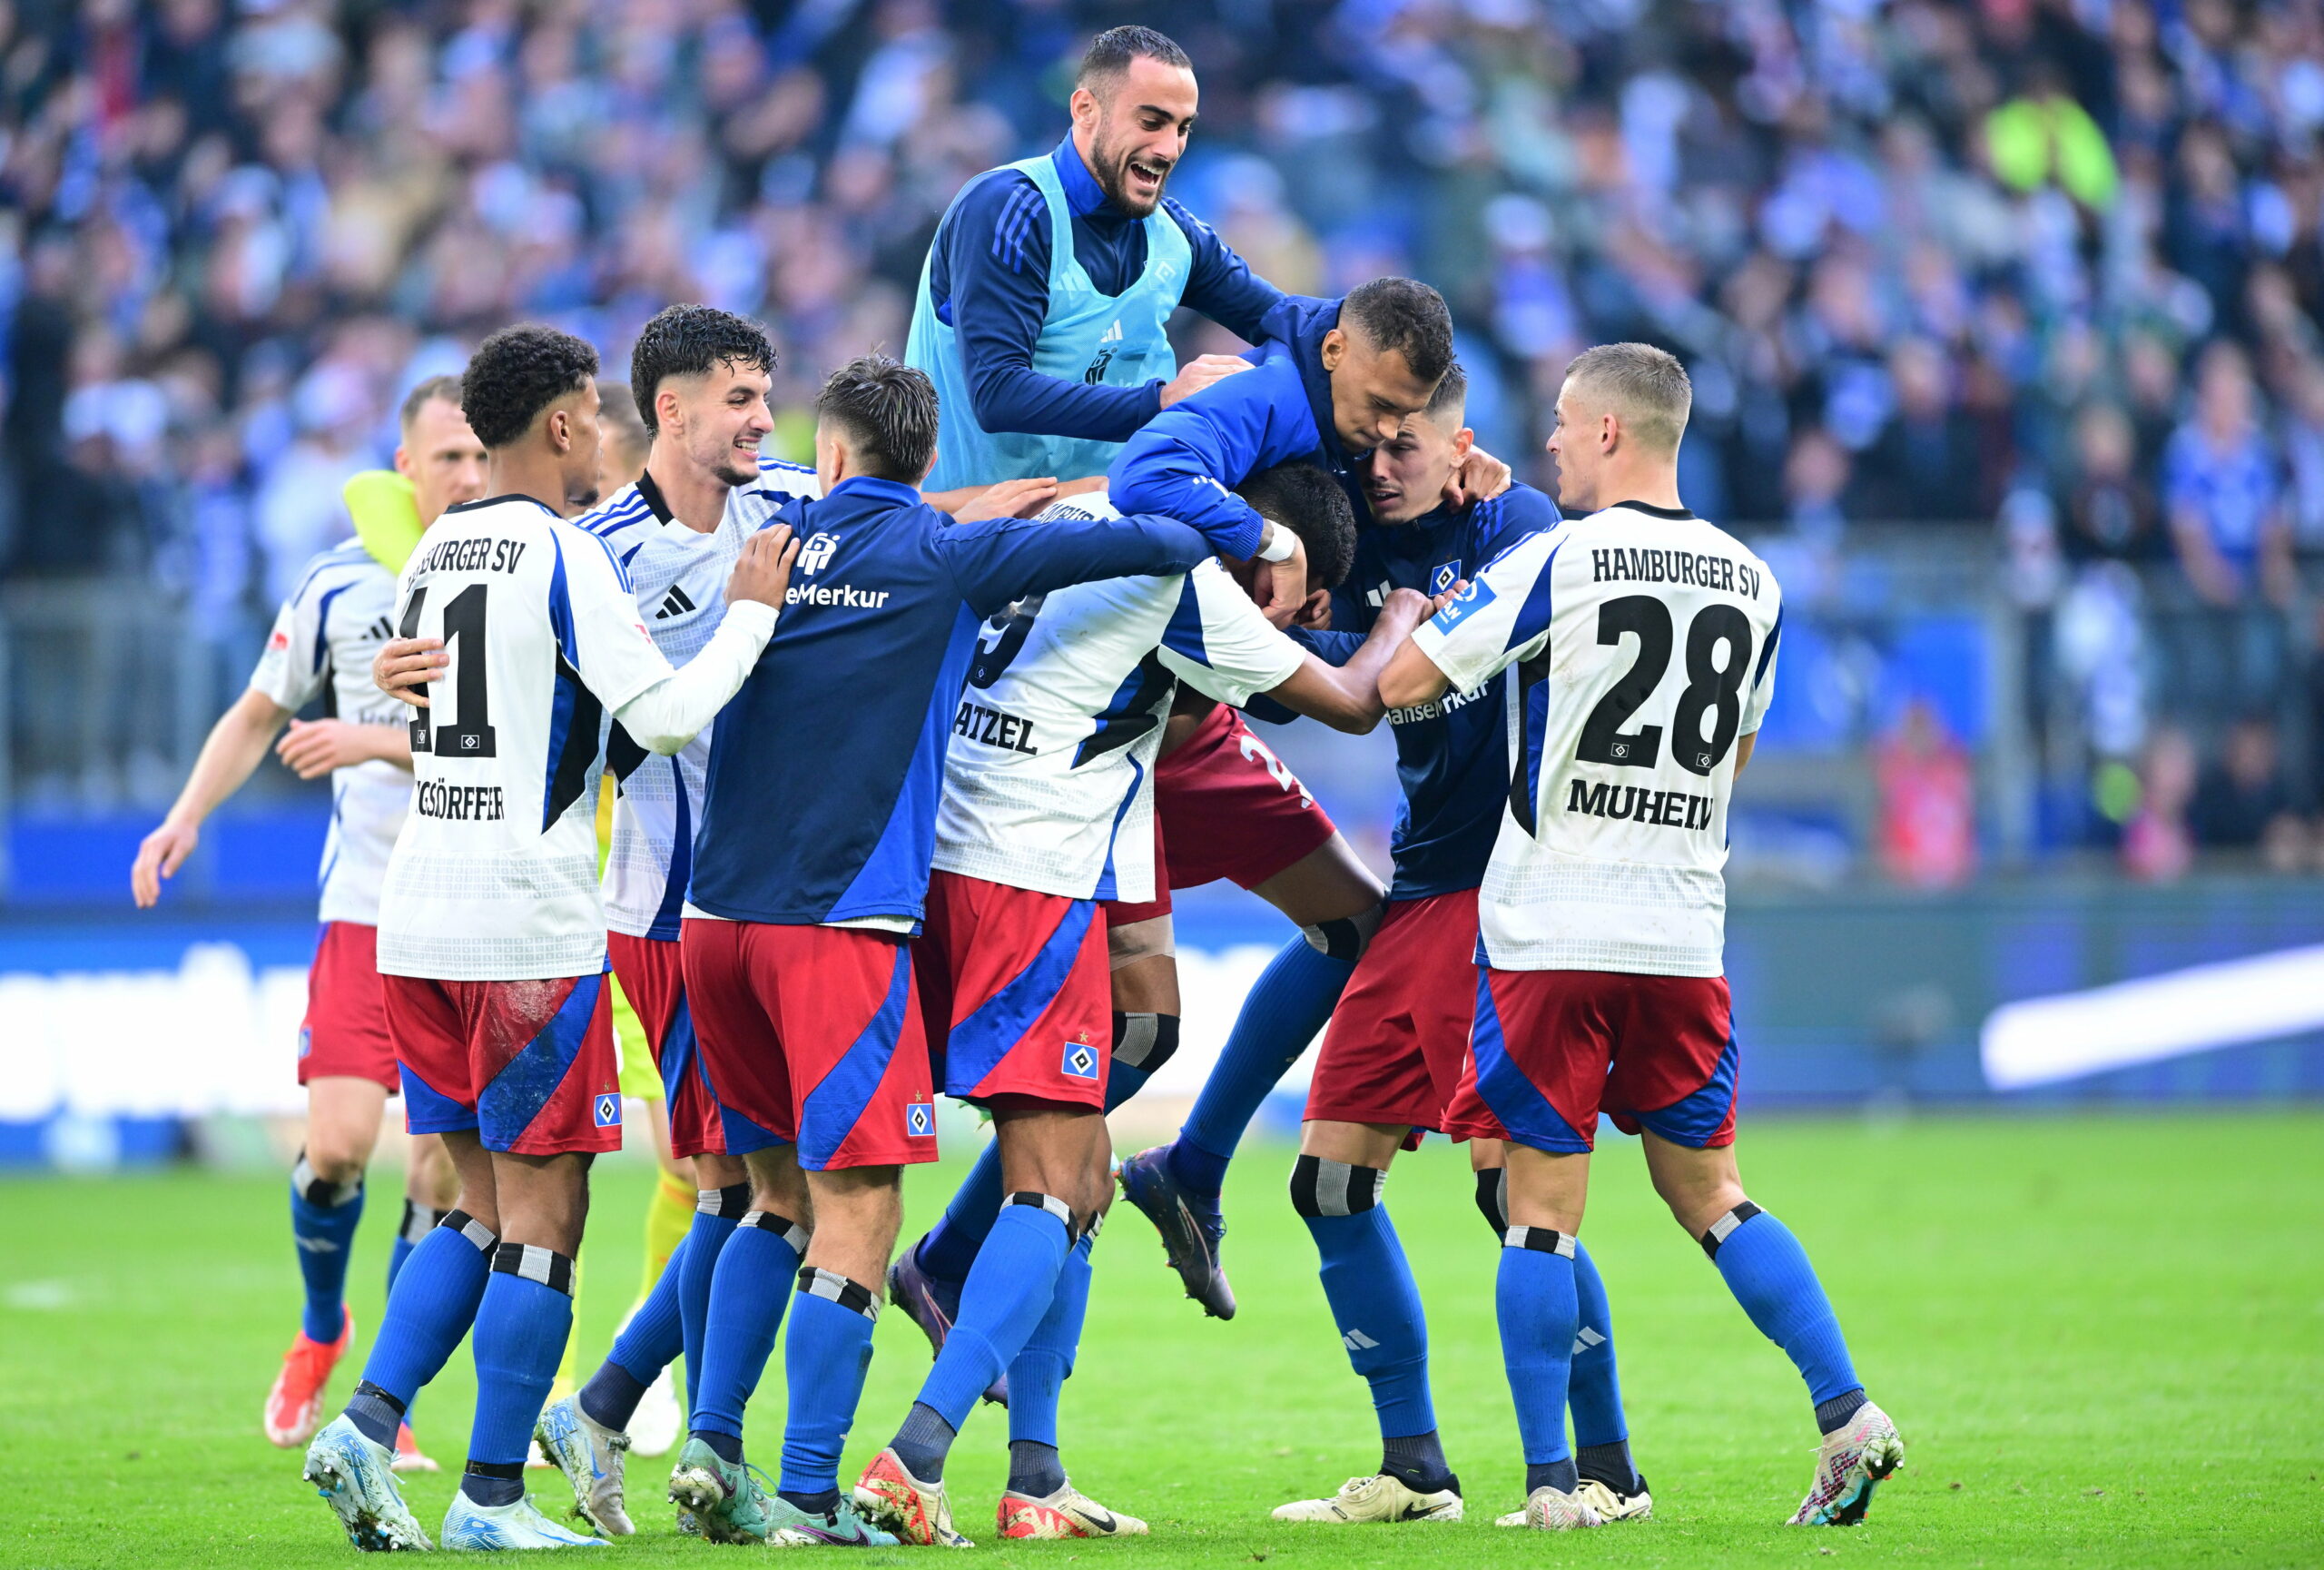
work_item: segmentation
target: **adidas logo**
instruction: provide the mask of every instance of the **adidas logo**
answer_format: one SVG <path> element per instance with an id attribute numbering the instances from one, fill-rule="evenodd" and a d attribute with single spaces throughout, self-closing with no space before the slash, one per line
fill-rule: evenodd
<path id="1" fill-rule="evenodd" d="M 1581 1327 L 1571 1348 L 1572 1354 L 1578 1356 L 1606 1341 L 1606 1337 L 1585 1325 Z"/>
<path id="2" fill-rule="evenodd" d="M 1116 320 L 1110 326 L 1099 341 L 1100 344 L 1117 343 L 1124 341 L 1125 337 L 1120 321 Z"/>
<path id="3" fill-rule="evenodd" d="M 303 1251 L 322 1254 L 341 1252 L 341 1244 L 326 1238 L 298 1237 L 294 1239 L 298 1248 Z"/>
<path id="4" fill-rule="evenodd" d="M 1352 1352 L 1372 1349 L 1378 1346 L 1377 1341 L 1367 1336 L 1359 1328 L 1350 1328 L 1342 1338 L 1344 1348 Z"/>
<path id="5" fill-rule="evenodd" d="M 367 641 L 384 641 L 392 637 L 393 632 L 390 618 L 383 615 L 363 630 L 361 639 Z"/>
<path id="6" fill-rule="evenodd" d="M 681 587 L 674 585 L 654 615 L 655 619 L 666 619 L 691 612 L 697 608 L 695 603 L 687 597 Z"/>

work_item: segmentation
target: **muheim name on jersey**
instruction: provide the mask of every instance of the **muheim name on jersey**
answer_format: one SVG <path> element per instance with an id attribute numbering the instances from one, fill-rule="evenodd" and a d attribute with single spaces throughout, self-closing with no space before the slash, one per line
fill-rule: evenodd
<path id="1" fill-rule="evenodd" d="M 502 788 L 497 785 L 457 785 L 439 781 L 422 780 L 415 787 L 414 810 L 423 817 L 458 822 L 481 821 L 502 821 L 505 816 Z"/>
<path id="2" fill-rule="evenodd" d="M 1710 826 L 1715 799 L 1681 791 L 1589 782 L 1577 778 L 1570 781 L 1565 811 L 1610 820 L 1700 831 Z"/>
<path id="3" fill-rule="evenodd" d="M 1760 597 L 1762 577 L 1755 568 L 1723 556 L 1657 548 L 1616 547 L 1591 549 L 1593 584 L 1618 581 L 1668 584 L 1737 593 L 1755 600 Z"/>

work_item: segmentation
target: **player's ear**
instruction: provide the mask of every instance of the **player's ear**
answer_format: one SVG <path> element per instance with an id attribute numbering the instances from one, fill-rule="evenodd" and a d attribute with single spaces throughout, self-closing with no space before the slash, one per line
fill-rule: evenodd
<path id="1" fill-rule="evenodd" d="M 415 462 L 407 446 L 400 442 L 393 454 L 392 466 L 395 471 L 408 479 L 417 479 L 413 472 Z"/>
<path id="2" fill-rule="evenodd" d="M 1093 129 L 1102 116 L 1102 106 L 1095 94 L 1087 86 L 1076 86 L 1070 95 L 1068 103 L 1069 116 L 1077 128 Z"/>
<path id="3" fill-rule="evenodd" d="M 1320 360 L 1326 373 L 1333 372 L 1344 355 L 1348 337 L 1343 329 L 1335 327 L 1326 332 L 1320 348 Z"/>
<path id="4" fill-rule="evenodd" d="M 1452 454 L 1456 464 L 1465 459 L 1474 445 L 1475 434 L 1472 428 L 1464 427 L 1454 434 L 1452 440 Z"/>

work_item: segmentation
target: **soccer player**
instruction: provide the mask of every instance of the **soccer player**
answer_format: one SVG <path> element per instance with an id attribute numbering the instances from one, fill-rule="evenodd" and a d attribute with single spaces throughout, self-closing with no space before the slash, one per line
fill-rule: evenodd
<path id="1" fill-rule="evenodd" d="M 706 729 L 673 757 L 650 757 L 617 730 L 608 748 L 620 785 L 604 886 L 612 971 L 637 1010 L 667 1111 L 670 1151 L 692 1168 L 691 1223 L 674 1257 L 586 1387 L 543 1412 L 537 1437 L 575 1489 L 576 1513 L 610 1536 L 635 1531 L 625 1509 L 621 1456 L 630 1448 L 629 1425 L 645 1397 L 683 1350 L 686 1356 L 689 1411 L 699 1377 L 712 1276 L 722 1248 L 739 1225 L 751 1225 L 749 1176 L 740 1158 L 727 1155 L 680 975 L 678 931 L 714 729 Z M 631 357 L 632 403 L 650 442 L 642 471 L 578 524 L 600 538 L 627 572 L 637 611 L 663 656 L 683 667 L 710 641 L 724 613 L 724 587 L 744 544 L 791 498 L 821 494 L 813 470 L 759 455 L 773 420 L 767 400 L 777 355 L 759 323 L 708 306 L 681 303 L 662 311 L 641 329 Z"/>
<path id="2" fill-rule="evenodd" d="M 906 1542 L 959 1544 L 942 1480 L 948 1449 L 977 1396 L 1009 1370 L 1011 1468 L 997 1518 L 1004 1539 L 1142 1535 L 1145 1524 L 1096 1505 L 1070 1486 L 1057 1447 L 1056 1404 L 1078 1344 L 1096 1229 L 1113 1192 L 1103 1114 L 1136 1091 L 1160 1058 L 1138 1051 L 1110 1010 L 1106 937 L 1097 902 L 1152 894 L 1151 771 L 1177 679 L 1233 704 L 1261 695 L 1352 732 L 1377 724 L 1377 669 L 1427 608 L 1417 595 L 1384 616 L 1377 637 L 1339 670 L 1278 632 L 1215 561 L 1185 574 L 1083 584 L 1021 603 L 989 623 L 952 729 L 924 931 L 914 953 L 927 1034 L 949 1093 L 990 1111 L 997 1132 L 963 1193 L 990 1191 L 990 1213 L 963 1289 L 949 1306 L 935 1366 L 899 1434 L 856 1486 L 857 1504 Z M 1288 468 L 1255 476 L 1246 491 L 1271 521 L 1302 537 L 1314 589 L 1326 591 L 1345 575 L 1355 530 L 1344 492 L 1318 469 Z M 1062 501 L 1043 520 L 1118 517 L 1101 495 Z M 901 1259 L 890 1277 L 893 1300 L 908 1301 L 918 1275 Z"/>
<path id="3" fill-rule="evenodd" d="M 353 1323 L 342 1299 L 353 1239 L 364 1207 L 364 1175 L 397 1075 L 374 960 L 380 877 L 410 796 L 410 755 L 400 709 L 372 685 L 369 666 L 393 611 L 396 574 L 421 532 L 449 507 L 483 494 L 486 456 L 461 413 L 458 379 L 439 376 L 415 386 L 402 405 L 394 476 L 365 477 L 350 485 L 359 536 L 310 561 L 279 617 L 248 688 L 216 724 L 166 821 L 142 842 L 131 875 L 136 904 L 148 909 L 198 844 L 201 824 L 251 775 L 278 732 L 290 726 L 275 750 L 303 779 L 331 775 L 334 806 L 322 861 L 320 934 L 298 1053 L 298 1078 L 308 1092 L 307 1127 L 290 1185 L 291 1229 L 306 1293 L 302 1318 L 264 1405 L 263 1430 L 277 1447 L 303 1446 L 317 1428 L 324 1384 L 352 1342 Z M 410 1251 L 450 1202 L 451 1172 L 438 1140 L 412 1140 L 403 1215 L 388 1270 L 390 1288 Z M 398 1470 L 435 1469 L 404 1425 L 395 1436 Z M 328 717 L 306 723 L 290 716 L 320 696 Z"/>
<path id="4" fill-rule="evenodd" d="M 982 622 L 1018 598 L 1093 579 L 1187 571 L 1213 552 L 1211 541 L 1171 519 L 955 521 L 926 505 L 913 487 L 927 475 L 937 442 L 937 393 L 924 374 L 874 354 L 835 371 L 819 399 L 815 454 L 824 498 L 791 502 L 779 515 L 805 539 L 791 608 L 765 657 L 718 726 L 682 926 L 684 982 L 731 1153 L 745 1156 L 764 1224 L 730 1239 L 715 1269 L 694 1430 L 672 1476 L 672 1496 L 714 1538 L 863 1544 L 892 1540 L 867 1526 L 837 1486 L 837 1463 L 862 1388 L 880 1292 L 899 1224 L 900 1168 L 935 1156 L 930 1071 L 907 943 L 922 920 L 945 756 Z M 764 1497 L 742 1463 L 743 1409 L 772 1347 L 783 1279 L 798 1273 L 786 1338 L 790 1403 L 778 1495 Z M 1251 554 L 1305 569 L 1295 537 L 1269 526 Z M 801 1188 L 812 1196 L 812 1239 L 802 1224 Z"/>
<path id="5" fill-rule="evenodd" d="M 414 1394 L 437 1373 L 473 1323 L 478 1395 L 467 1468 L 442 1532 L 447 1548 L 569 1547 L 596 1543 L 548 1522 L 522 1493 L 526 1447 L 570 1328 L 572 1262 L 583 1231 L 590 1154 L 619 1147 L 621 1113 L 604 991 L 606 938 L 591 833 L 606 714 L 653 754 L 675 755 L 733 695 L 773 630 L 794 553 L 780 528 L 756 536 L 737 561 L 720 631 L 683 671 L 656 651 L 604 542 L 562 520 L 595 499 L 599 443 L 595 351 L 569 335 L 530 323 L 497 332 L 479 345 L 462 380 L 463 410 L 490 458 L 487 498 L 449 511 L 399 578 L 396 628 L 422 647 L 389 645 L 373 665 L 383 690 L 401 690 L 410 675 L 442 681 L 410 724 L 417 787 L 384 878 L 378 961 L 412 1128 L 442 1135 L 460 1178 L 460 1203 L 407 1262 L 354 1398 L 310 1446 L 304 1469 L 359 1549 L 429 1547 L 387 1470 L 385 1444 Z"/>
<path id="6" fill-rule="evenodd" d="M 1331 1018 L 1311 1084 L 1291 1195 L 1321 1255 L 1323 1284 L 1351 1363 L 1370 1386 L 1384 1444 L 1379 1473 L 1352 1480 L 1334 1496 L 1278 1506 L 1276 1519 L 1334 1523 L 1460 1519 L 1462 1500 L 1435 1430 L 1423 1305 L 1384 1200 L 1387 1171 L 1398 1149 L 1415 1147 L 1423 1131 L 1441 1131 L 1470 1048 L 1478 894 L 1507 795 L 1509 770 L 1502 675 L 1477 688 L 1391 714 L 1403 800 L 1391 846 L 1395 868 L 1386 913 Z M 1373 526 L 1359 536 L 1354 573 L 1334 601 L 1331 632 L 1300 635 L 1341 658 L 1399 589 L 1444 598 L 1482 564 L 1561 521 L 1547 496 L 1519 483 L 1492 499 L 1443 507 L 1441 491 L 1474 438 L 1463 424 L 1466 375 L 1455 363 L 1423 412 L 1411 416 L 1359 468 Z M 1585 1306 L 1571 1395 L 1585 1494 L 1608 1518 L 1644 1518 L 1651 1502 L 1630 1464 L 1602 1285 L 1585 1250 L 1575 1258 Z M 1480 1205 L 1495 1217 L 1501 1183 L 1499 1146 L 1478 1140 Z"/>
<path id="7" fill-rule="evenodd" d="M 1447 1115 L 1454 1131 L 1506 1140 L 1508 1222 L 1496 1289 L 1504 1358 L 1527 1462 L 1527 1503 L 1501 1524 L 1559 1530 L 1602 1524 L 1579 1483 L 1563 1425 L 1578 1314 L 1577 1249 L 1594 1127 L 1601 1106 L 1625 1131 L 1640 1131 L 1655 1189 L 1703 1248 L 1754 1323 L 1792 1358 L 1807 1384 L 1823 1440 L 1814 1483 L 1793 1525 L 1852 1524 L 1904 1455 L 1896 1427 L 1865 1395 L 1827 1296 L 1791 1232 L 1745 1197 L 1734 1155 L 1736 1050 L 1722 963 L 1726 826 L 1729 794 L 1769 704 L 1781 594 L 1762 560 L 1681 505 L 1675 462 L 1692 395 L 1683 367 L 1660 349 L 1618 343 L 1587 351 L 1568 368 L 1549 449 L 1559 464 L 1561 502 L 1576 520 L 1526 538 L 1492 561 L 1393 659 L 1380 684 L 1384 702 L 1409 710 L 1472 690 L 1512 667 L 1512 783 L 1481 895 L 1472 1068 Z"/>
<path id="8" fill-rule="evenodd" d="M 1174 888 L 1227 875 L 1269 897 L 1304 929 L 1271 963 L 1246 1001 L 1217 1063 L 1177 1140 L 1123 1163 L 1124 1195 L 1157 1226 L 1187 1292 L 1216 1317 L 1231 1318 L 1235 1300 L 1218 1256 L 1224 1230 L 1218 1198 L 1236 1143 L 1264 1099 L 1324 1025 L 1380 918 L 1384 892 L 1301 789 L 1301 815 L 1251 775 L 1254 757 L 1289 776 L 1229 707 L 1213 710 L 1182 747 L 1165 753 L 1158 784 L 1164 839 Z M 1452 321 L 1441 295 L 1411 279 L 1366 282 L 1341 301 L 1288 301 L 1273 320 L 1280 334 L 1254 352 L 1256 366 L 1162 413 L 1129 440 L 1108 473 L 1116 505 L 1145 509 L 1168 503 L 1216 529 L 1254 527 L 1256 514 L 1232 489 L 1256 470 L 1292 459 L 1316 464 L 1354 489 L 1361 457 L 1393 439 L 1406 416 L 1424 410 L 1452 360 Z M 1152 949 L 1145 924 L 1167 906 L 1115 912 L 1117 954 L 1131 961 L 1117 975 L 1118 1007 L 1176 1014 L 1176 968 Z M 1446 489 L 1450 503 L 1500 490 L 1507 472 L 1470 448 Z M 1306 857 L 1268 868 L 1250 836 L 1256 823 L 1290 842 L 1303 815 L 1318 838 Z"/>

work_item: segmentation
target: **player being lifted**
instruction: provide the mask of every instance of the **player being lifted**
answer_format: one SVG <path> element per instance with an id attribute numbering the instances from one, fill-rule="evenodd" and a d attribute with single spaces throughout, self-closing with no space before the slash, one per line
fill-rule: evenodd
<path id="1" fill-rule="evenodd" d="M 286 720 L 291 727 L 275 749 L 303 779 L 331 775 L 333 811 L 322 861 L 320 933 L 296 1068 L 308 1094 L 307 1124 L 290 1189 L 291 1229 L 305 1290 L 303 1318 L 264 1405 L 263 1427 L 271 1442 L 286 1448 L 304 1445 L 316 1431 L 325 1382 L 351 1343 L 354 1325 L 342 1299 L 353 1240 L 364 1206 L 364 1177 L 387 1101 L 399 1087 L 374 958 L 380 879 L 411 794 L 410 755 L 401 708 L 371 682 L 371 657 L 389 635 L 397 576 L 418 535 L 448 508 L 483 494 L 487 458 L 461 413 L 458 379 L 438 376 L 413 388 L 401 408 L 395 475 L 365 475 L 349 488 L 359 535 L 310 561 L 279 617 L 248 688 L 218 721 L 166 821 L 142 843 L 131 874 L 136 904 L 148 909 L 197 844 L 202 822 L 250 776 Z M 412 1141 L 402 1222 L 389 1259 L 389 1284 L 450 1200 L 451 1173 L 437 1140 Z M 405 1426 L 396 1434 L 397 1470 L 434 1469 Z M 303 723 L 290 716 L 320 696 L 328 717 Z"/>
<path id="2" fill-rule="evenodd" d="M 1403 596 L 1344 670 L 1320 661 L 1270 625 L 1247 591 L 1213 560 L 1184 574 L 1086 583 L 1021 602 L 988 623 L 952 726 L 924 931 L 914 955 L 928 1037 L 949 1093 L 990 1110 L 998 1131 L 963 1195 L 990 1188 L 993 1210 L 933 1368 L 900 1431 L 855 1487 L 858 1506 L 907 1543 L 959 1545 L 942 1479 L 947 1451 L 977 1397 L 1007 1370 L 1011 1468 L 996 1516 L 1003 1539 L 1142 1535 L 1145 1524 L 1093 1504 L 1069 1484 L 1058 1450 L 1057 1404 L 1079 1342 L 1097 1225 L 1112 1195 L 1105 1113 L 1134 1093 L 1160 1061 L 1110 1008 L 1107 944 L 1098 901 L 1150 897 L 1156 874 L 1150 823 L 1152 767 L 1178 679 L 1235 705 L 1261 694 L 1346 730 L 1368 731 L 1377 721 L 1376 674 L 1427 608 L 1420 596 Z M 1337 484 L 1314 468 L 1288 467 L 1255 475 L 1245 491 L 1265 518 L 1304 541 L 1311 591 L 1325 591 L 1346 574 L 1354 523 Z M 1039 515 L 1048 521 L 1119 518 L 1102 495 L 1069 499 Z M 890 1277 L 900 1301 L 917 1282 L 908 1259 Z"/>
<path id="3" fill-rule="evenodd" d="M 619 1147 L 621 1113 L 605 997 L 606 940 L 592 832 L 605 713 L 651 753 L 675 755 L 732 696 L 773 631 L 793 554 L 781 528 L 755 536 L 737 561 L 720 631 L 683 671 L 656 651 L 605 543 L 562 520 L 595 499 L 599 439 L 595 351 L 576 338 L 535 324 L 496 332 L 478 347 L 463 379 L 463 408 L 490 459 L 487 498 L 450 510 L 400 576 L 396 627 L 404 638 L 374 662 L 382 688 L 441 678 L 410 725 L 417 786 L 383 884 L 379 963 L 412 1130 L 441 1134 L 460 1178 L 459 1204 L 406 1264 L 355 1397 L 309 1447 L 305 1471 L 359 1549 L 426 1549 L 429 1545 L 388 1473 L 386 1445 L 415 1392 L 433 1377 L 473 1324 L 478 1392 L 468 1466 L 442 1533 L 447 1548 L 568 1547 L 596 1543 L 548 1522 L 522 1494 L 526 1448 L 570 1328 L 573 1258 L 582 1235 L 590 1155 Z"/>
<path id="4" fill-rule="evenodd" d="M 1477 896 L 1507 796 L 1509 768 L 1502 676 L 1478 688 L 1417 707 L 1391 710 L 1403 799 L 1392 843 L 1394 872 L 1386 913 L 1334 1011 L 1316 1063 L 1290 1191 L 1321 1256 L 1323 1285 L 1349 1360 L 1370 1385 L 1384 1445 L 1379 1474 L 1353 1479 L 1334 1496 L 1281 1506 L 1277 1519 L 1334 1523 L 1459 1519 L 1462 1500 L 1438 1437 L 1429 1384 L 1427 1333 L 1419 1294 L 1384 1200 L 1387 1171 L 1396 1151 L 1449 1126 L 1444 1113 L 1466 1062 L 1473 1009 Z M 1359 466 L 1372 526 L 1359 534 L 1354 573 L 1334 599 L 1331 632 L 1300 634 L 1332 657 L 1345 657 L 1398 590 L 1443 597 L 1480 566 L 1561 521 L 1547 496 L 1519 483 L 1492 499 L 1443 506 L 1441 490 L 1473 439 L 1463 424 L 1466 376 L 1455 363 L 1423 412 L 1413 415 Z M 1589 1489 L 1603 1489 L 1602 1512 L 1643 1517 L 1651 1506 L 1630 1465 L 1603 1289 L 1587 1253 L 1576 1253 L 1584 1309 L 1571 1402 Z M 1476 1141 L 1480 1203 L 1501 1238 L 1499 1147 Z"/>
<path id="5" fill-rule="evenodd" d="M 834 372 L 819 400 L 816 449 L 823 499 L 792 502 L 780 516 L 806 537 L 793 609 L 718 728 L 682 929 L 684 979 L 730 1151 L 746 1156 L 763 1226 L 737 1229 L 717 1261 L 694 1429 L 672 1478 L 672 1496 L 714 1538 L 857 1544 L 891 1541 L 865 1526 L 836 1484 L 840 1452 L 861 1394 L 881 1285 L 898 1229 L 900 1169 L 936 1154 L 930 1070 L 907 942 L 923 915 L 945 756 L 982 621 L 1020 597 L 1092 579 L 1186 571 L 1212 553 L 1203 536 L 1170 519 L 954 521 L 916 492 L 937 447 L 937 395 L 924 374 L 872 355 Z M 790 1399 L 778 1495 L 765 1497 L 742 1462 L 743 1410 L 768 1357 L 793 1273 L 799 1285 L 785 1338 Z M 1277 568 L 1305 571 L 1295 547 Z M 800 1225 L 812 1191 L 813 1236 Z"/>
<path id="6" fill-rule="evenodd" d="M 1722 960 L 1727 815 L 1731 788 L 1769 704 L 1781 597 L 1763 561 L 1680 504 L 1675 459 L 1692 398 L 1684 368 L 1660 349 L 1619 343 L 1586 351 L 1568 368 L 1549 449 L 1560 465 L 1560 499 L 1576 521 L 1525 538 L 1492 562 L 1393 658 L 1380 685 L 1383 700 L 1400 709 L 1438 703 L 1516 667 L 1507 695 L 1514 741 L 1509 800 L 1479 899 L 1482 956 L 1476 982 L 1472 1071 L 1447 1114 L 1455 1132 L 1506 1140 L 1508 1221 L 1496 1289 L 1505 1363 L 1526 1455 L 1528 1500 L 1502 1524 L 1552 1529 L 1600 1526 L 1566 1441 L 1564 1415 L 1578 1323 L 1577 1250 L 1593 1133 L 1600 1107 L 1641 1140 L 1656 1190 L 1708 1254 L 1753 1322 L 1791 1357 L 1807 1385 L 1823 1441 L 1815 1479 L 1793 1525 L 1852 1524 L 1904 1455 L 1896 1426 L 1864 1395 L 1830 1305 L 1797 1239 L 1744 1195 L 1733 1151 L 1737 1056 Z"/>

